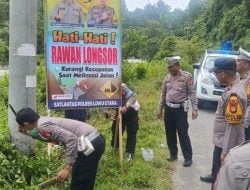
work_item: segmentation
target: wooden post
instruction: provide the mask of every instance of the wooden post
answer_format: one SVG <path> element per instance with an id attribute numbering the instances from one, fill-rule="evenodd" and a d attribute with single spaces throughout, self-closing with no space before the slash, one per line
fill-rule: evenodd
<path id="1" fill-rule="evenodd" d="M 122 119 L 121 106 L 119 109 L 119 114 L 118 112 L 119 116 L 119 148 L 120 162 L 121 170 L 123 173 L 123 156 L 122 141 Z"/>
<path id="2" fill-rule="evenodd" d="M 119 116 L 118 111 L 119 113 L 119 107 L 116 111 L 114 118 L 116 118 L 112 121 L 115 122 L 113 121 L 117 122 L 115 124 L 115 129 L 114 142 L 113 146 L 114 154 L 115 154 L 118 148 L 117 145 L 119 143 L 116 143 L 120 140 L 118 140 L 119 136 Z"/>

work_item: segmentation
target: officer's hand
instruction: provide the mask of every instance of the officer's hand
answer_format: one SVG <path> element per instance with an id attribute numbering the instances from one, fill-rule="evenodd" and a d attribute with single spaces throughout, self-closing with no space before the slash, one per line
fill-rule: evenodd
<path id="1" fill-rule="evenodd" d="M 64 182 L 69 176 L 71 174 L 72 166 L 71 166 L 68 164 L 66 164 L 64 168 L 58 172 L 57 177 L 58 182 Z"/>
<path id="2" fill-rule="evenodd" d="M 105 113 L 106 119 L 116 120 L 116 115 L 114 115 L 110 112 L 107 112 Z"/>
<path id="3" fill-rule="evenodd" d="M 63 15 L 64 14 L 60 13 L 54 17 L 56 18 L 54 19 L 61 21 L 59 20 L 63 19 Z"/>
<path id="4" fill-rule="evenodd" d="M 107 20 L 108 16 L 109 15 L 105 12 L 103 13 L 102 14 L 102 20 Z"/>
<path id="5" fill-rule="evenodd" d="M 78 87 L 84 92 L 86 92 L 93 87 L 92 81 L 88 79 L 83 79 L 85 80 L 81 80 L 78 84 Z"/>
<path id="6" fill-rule="evenodd" d="M 197 110 L 193 110 L 192 113 L 192 118 L 193 120 L 197 118 L 198 114 L 198 111 Z"/>
<path id="7" fill-rule="evenodd" d="M 121 107 L 120 112 L 122 113 L 126 113 L 128 109 L 126 106 L 122 106 L 124 107 Z"/>
<path id="8" fill-rule="evenodd" d="M 157 118 L 160 119 L 162 118 L 162 112 L 158 112 L 157 114 Z"/>
<path id="9" fill-rule="evenodd" d="M 221 164 L 223 164 L 226 157 L 227 156 L 223 153 L 222 152 L 220 157 L 221 161 Z"/>

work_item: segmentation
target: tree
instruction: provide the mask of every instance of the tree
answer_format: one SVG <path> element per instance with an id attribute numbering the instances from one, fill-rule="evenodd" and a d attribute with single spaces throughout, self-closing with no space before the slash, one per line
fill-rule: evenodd
<path id="1" fill-rule="evenodd" d="M 157 59 L 164 59 L 166 57 L 174 56 L 174 52 L 176 52 L 176 37 L 171 35 L 172 36 L 167 36 L 163 41 L 161 44 L 160 49 L 157 53 L 155 57 Z"/>
<path id="2" fill-rule="evenodd" d="M 146 43 L 146 37 L 142 35 L 142 33 L 136 29 L 128 29 L 124 31 L 123 36 L 123 40 L 124 42 L 122 48 L 123 55 L 123 59 L 134 58 L 141 58 L 145 55 L 143 55 L 143 51 L 145 47 Z"/>
<path id="3" fill-rule="evenodd" d="M 7 65 L 8 63 L 8 51 L 9 33 L 9 1 L 7 0 L 2 0 L 0 3 L 1 10 L 0 13 L 0 64 L 3 65 Z"/>
<path id="4" fill-rule="evenodd" d="M 38 3 L 37 8 L 38 6 L 37 24 L 38 31 L 37 38 L 37 50 L 38 54 L 44 54 L 44 21 L 45 23 L 44 18 L 43 1 L 44 0 L 38 0 L 37 5 Z"/>
<path id="5" fill-rule="evenodd" d="M 6 42 L 0 39 L 0 65 L 3 66 L 7 65 L 8 63 L 8 46 Z"/>

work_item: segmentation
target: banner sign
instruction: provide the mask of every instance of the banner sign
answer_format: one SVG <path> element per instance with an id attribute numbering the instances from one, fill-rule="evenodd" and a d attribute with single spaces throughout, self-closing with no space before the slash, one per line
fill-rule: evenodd
<path id="1" fill-rule="evenodd" d="M 48 0 L 45 2 L 46 22 L 46 36 L 46 57 L 47 79 L 47 104 L 49 109 L 89 108 L 94 107 L 119 107 L 121 104 L 121 92 L 120 88 L 121 80 L 121 29 L 120 0 Z"/>

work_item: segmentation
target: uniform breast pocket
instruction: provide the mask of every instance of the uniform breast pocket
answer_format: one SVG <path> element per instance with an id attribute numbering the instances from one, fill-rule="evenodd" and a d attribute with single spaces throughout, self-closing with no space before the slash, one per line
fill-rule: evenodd
<path id="1" fill-rule="evenodd" d="M 166 85 L 166 87 L 168 90 L 172 89 L 171 83 L 169 82 L 167 82 Z"/>
<path id="2" fill-rule="evenodd" d="M 186 92 L 186 85 L 185 81 L 178 81 L 177 90 L 181 92 Z"/>
<path id="3" fill-rule="evenodd" d="M 78 17 L 80 14 L 79 10 L 75 9 L 74 8 L 73 13 L 74 15 Z"/>
<path id="4" fill-rule="evenodd" d="M 100 14 L 95 12 L 93 14 L 93 18 L 95 19 L 101 16 L 102 15 L 98 15 Z"/>
<path id="5" fill-rule="evenodd" d="M 107 11 L 107 16 L 110 17 L 112 16 L 112 13 L 109 11 Z"/>
<path id="6" fill-rule="evenodd" d="M 60 8 L 59 10 L 59 14 L 64 15 L 66 14 L 66 9 L 64 8 Z"/>

